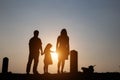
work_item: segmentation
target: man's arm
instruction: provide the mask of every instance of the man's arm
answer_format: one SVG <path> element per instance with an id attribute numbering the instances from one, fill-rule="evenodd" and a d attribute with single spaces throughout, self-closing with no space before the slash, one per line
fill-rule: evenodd
<path id="1" fill-rule="evenodd" d="M 41 55 L 45 54 L 43 53 L 42 44 L 40 49 L 41 51 Z"/>
<path id="2" fill-rule="evenodd" d="M 43 55 L 42 43 L 40 39 L 40 47 L 41 55 Z"/>

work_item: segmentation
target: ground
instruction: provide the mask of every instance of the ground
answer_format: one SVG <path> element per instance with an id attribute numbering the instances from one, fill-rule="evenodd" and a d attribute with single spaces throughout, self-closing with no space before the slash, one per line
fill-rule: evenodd
<path id="1" fill-rule="evenodd" d="M 56 74 L 40 74 L 36 75 L 32 74 L 26 75 L 28 74 L 15 74 L 13 73 L 3 74 L 1 72 L 0 76 L 0 80 L 120 80 L 120 73 L 98 73 L 88 74 L 79 72 L 77 73 L 70 73 Z"/>

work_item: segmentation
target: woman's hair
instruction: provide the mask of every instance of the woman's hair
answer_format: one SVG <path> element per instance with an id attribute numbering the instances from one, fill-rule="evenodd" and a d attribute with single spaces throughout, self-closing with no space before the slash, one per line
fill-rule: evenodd
<path id="1" fill-rule="evenodd" d="M 45 48 L 44 51 L 45 54 L 52 46 L 52 44 L 48 43 Z"/>
<path id="2" fill-rule="evenodd" d="M 67 35 L 67 30 L 65 28 L 61 30 L 61 35 Z"/>

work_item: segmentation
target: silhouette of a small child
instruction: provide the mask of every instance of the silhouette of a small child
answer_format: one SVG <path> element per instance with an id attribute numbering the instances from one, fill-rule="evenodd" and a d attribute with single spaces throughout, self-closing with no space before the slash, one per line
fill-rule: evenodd
<path id="1" fill-rule="evenodd" d="M 49 65 L 53 64 L 51 56 L 51 54 L 49 54 L 53 51 L 50 50 L 52 46 L 52 44 L 48 43 L 45 48 L 44 51 L 44 55 L 45 53 L 44 58 L 44 73 L 48 73 L 48 65 Z"/>

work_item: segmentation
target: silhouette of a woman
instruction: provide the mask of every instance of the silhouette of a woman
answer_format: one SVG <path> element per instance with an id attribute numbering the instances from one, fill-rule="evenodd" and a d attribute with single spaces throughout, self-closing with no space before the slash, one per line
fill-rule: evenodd
<path id="1" fill-rule="evenodd" d="M 57 64 L 58 68 L 58 73 L 60 73 L 60 70 L 62 74 L 63 72 L 64 67 L 65 63 L 65 59 L 66 61 L 68 59 L 69 51 L 69 37 L 68 37 L 66 29 L 62 29 L 60 35 L 59 37 L 58 35 L 56 46 L 56 50 L 58 54 L 58 66 Z"/>

